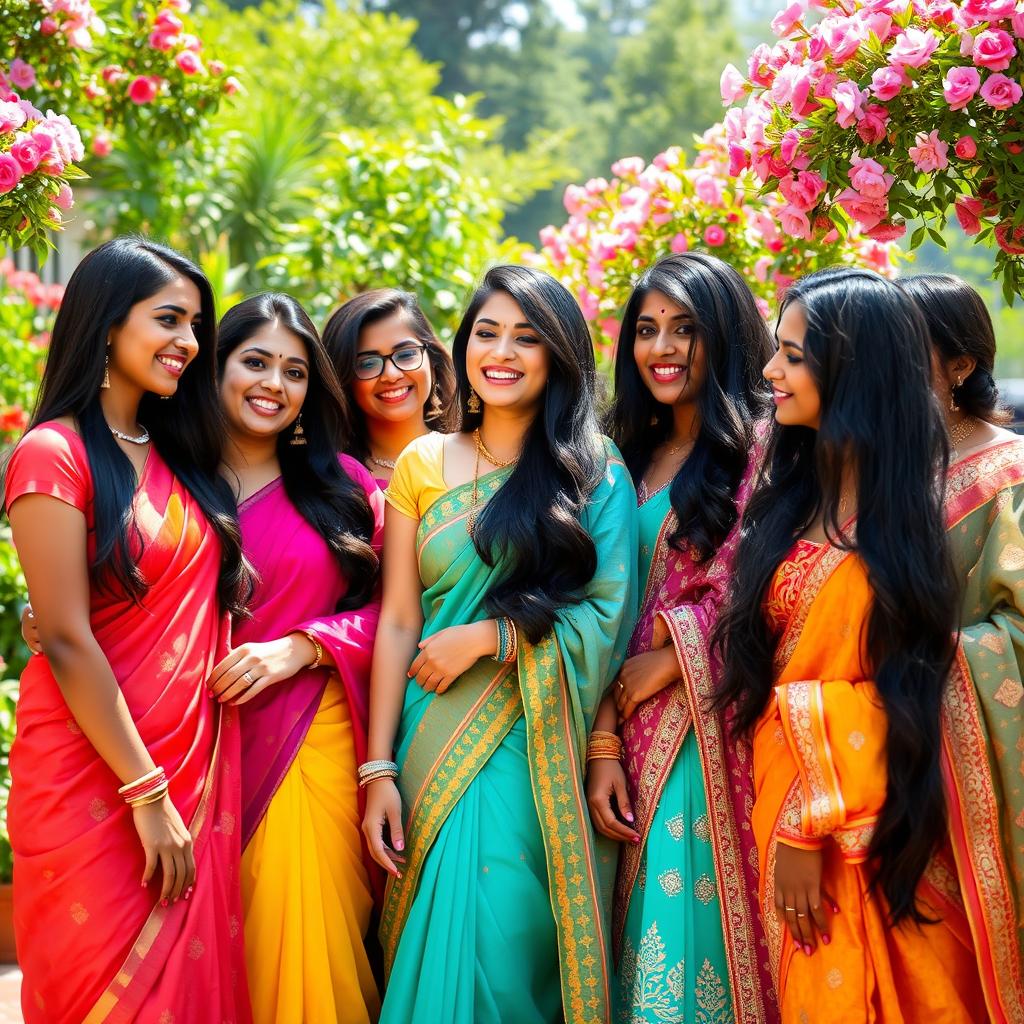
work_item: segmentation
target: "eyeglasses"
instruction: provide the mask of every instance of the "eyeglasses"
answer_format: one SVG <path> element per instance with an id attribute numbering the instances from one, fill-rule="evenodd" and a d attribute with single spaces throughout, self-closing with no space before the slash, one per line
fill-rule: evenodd
<path id="1" fill-rule="evenodd" d="M 356 377 L 363 380 L 374 380 L 382 374 L 388 361 L 392 362 L 396 369 L 403 372 L 415 370 L 421 367 L 427 345 L 406 345 L 385 356 L 374 353 L 361 354 L 356 357 L 354 371 Z"/>

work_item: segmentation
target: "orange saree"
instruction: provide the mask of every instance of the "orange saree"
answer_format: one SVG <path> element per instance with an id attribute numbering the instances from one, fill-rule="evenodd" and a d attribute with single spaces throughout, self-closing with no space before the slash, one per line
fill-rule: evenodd
<path id="1" fill-rule="evenodd" d="M 91 627 L 121 687 L 135 723 L 156 764 L 165 768 L 173 801 L 193 835 L 197 882 L 192 897 L 161 908 L 159 874 L 145 890 L 140 885 L 145 860 L 129 809 L 116 794 L 121 783 L 77 728 L 44 655 L 33 656 L 22 676 L 15 742 L 10 757 L 12 788 L 7 819 L 15 857 L 15 924 L 19 961 L 23 971 L 22 1005 L 27 1024 L 119 1024 L 131 1021 L 176 1024 L 249 1021 L 238 884 L 240 797 L 239 735 L 235 710 L 209 700 L 204 684 L 214 664 L 226 651 L 226 620 L 216 605 L 220 545 L 200 510 L 155 450 L 151 450 L 136 493 L 135 513 L 142 549 L 138 564 L 150 588 L 141 605 L 97 590 L 92 595 Z M 33 429 L 20 443 L 7 466 L 6 507 L 27 493 L 46 493 L 81 510 L 92 525 L 92 484 L 84 444 L 74 432 L 52 422 Z"/>
<path id="2" fill-rule="evenodd" d="M 766 613 L 778 636 L 775 695 L 754 731 L 755 801 L 752 820 L 761 868 L 759 893 L 783 1022 L 835 1024 L 964 1024 L 988 1020 L 971 933 L 958 890 L 955 862 L 948 847 L 933 859 L 919 890 L 919 901 L 936 924 L 889 926 L 882 896 L 871 890 L 867 853 L 875 821 L 885 799 L 887 719 L 862 647 L 872 599 L 865 566 L 856 555 L 825 545 L 800 540 L 779 568 L 769 592 Z M 779 843 L 823 850 L 823 886 L 841 908 L 831 919 L 831 941 L 807 956 L 797 948 L 774 906 L 775 855 Z"/>

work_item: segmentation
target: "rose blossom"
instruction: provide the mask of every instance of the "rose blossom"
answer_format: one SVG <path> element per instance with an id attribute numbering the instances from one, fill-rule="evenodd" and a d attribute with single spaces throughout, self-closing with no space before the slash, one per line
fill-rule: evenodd
<path id="1" fill-rule="evenodd" d="M 748 64 L 749 78 L 755 85 L 766 87 L 770 86 L 774 77 L 774 72 L 769 63 L 771 52 L 768 46 L 764 44 L 758 44 L 748 57 Z"/>
<path id="2" fill-rule="evenodd" d="M 724 105 L 728 105 L 741 98 L 746 90 L 745 79 L 732 63 L 728 63 L 722 73 L 720 80 L 720 93 Z"/>
<path id="3" fill-rule="evenodd" d="M 185 50 L 176 55 L 175 59 L 177 66 L 187 75 L 199 74 L 203 73 L 205 69 L 201 60 L 193 51 Z"/>
<path id="4" fill-rule="evenodd" d="M 211 75 L 215 76 L 219 76 L 223 74 L 226 68 L 224 63 L 219 60 L 211 60 L 207 66 Z"/>
<path id="5" fill-rule="evenodd" d="M 868 96 L 867 92 L 860 90 L 853 82 L 844 81 L 836 86 L 833 96 L 836 106 L 836 120 L 840 127 L 847 128 L 863 117 L 863 106 Z"/>
<path id="6" fill-rule="evenodd" d="M 1019 39 L 1024 38 L 1024 9 L 1014 14 L 1011 20 L 1011 27 L 1015 36 Z"/>
<path id="7" fill-rule="evenodd" d="M 978 234 L 981 229 L 981 222 L 980 218 L 984 209 L 984 203 L 979 199 L 960 195 L 955 201 L 954 208 L 957 219 L 964 233 L 970 236 Z"/>
<path id="8" fill-rule="evenodd" d="M 8 193 L 17 185 L 23 175 L 20 164 L 10 154 L 0 153 L 0 194 Z"/>
<path id="9" fill-rule="evenodd" d="M 826 186 L 824 179 L 817 173 L 809 171 L 804 171 L 789 175 L 780 180 L 779 190 L 786 199 L 791 207 L 801 211 L 811 210 L 817 203 Z"/>
<path id="10" fill-rule="evenodd" d="M 713 224 L 707 227 L 704 233 L 704 242 L 709 246 L 714 247 L 718 247 L 724 244 L 727 238 L 727 233 L 721 225 Z"/>
<path id="11" fill-rule="evenodd" d="M 972 58 L 975 64 L 993 71 L 1002 71 L 1008 68 L 1016 53 L 1016 46 L 1012 37 L 1006 32 L 1000 29 L 986 29 L 975 38 Z"/>
<path id="12" fill-rule="evenodd" d="M 1013 229 L 1011 220 L 1005 220 L 995 227 L 994 232 L 998 245 L 1006 252 L 1012 255 L 1024 255 L 1024 225 Z"/>
<path id="13" fill-rule="evenodd" d="M 19 164 L 23 173 L 28 174 L 34 172 L 42 160 L 44 153 L 44 149 L 38 138 L 32 135 L 19 133 L 10 148 L 10 154 Z"/>
<path id="14" fill-rule="evenodd" d="M 850 217 L 854 220 L 866 231 L 875 227 L 888 217 L 888 201 L 883 197 L 874 197 L 862 195 L 853 189 L 849 188 L 840 193 L 836 201 Z"/>
<path id="15" fill-rule="evenodd" d="M 917 170 L 923 172 L 928 172 L 945 169 L 949 163 L 947 158 L 948 144 L 939 139 L 937 128 L 930 133 L 919 132 L 915 136 L 916 145 L 909 147 L 908 152 Z"/>
<path id="16" fill-rule="evenodd" d="M 224 80 L 224 84 L 223 88 L 226 95 L 233 95 L 237 93 L 241 90 L 241 84 L 236 76 L 229 76 Z"/>
<path id="17" fill-rule="evenodd" d="M 642 173 L 645 167 L 645 162 L 641 157 L 635 156 L 618 159 L 611 167 L 611 170 L 614 175 L 621 178 L 630 177 L 637 177 Z"/>
<path id="18" fill-rule="evenodd" d="M 962 159 L 973 159 L 977 153 L 977 146 L 973 136 L 966 135 L 959 138 L 955 144 L 954 149 L 956 156 Z"/>
<path id="19" fill-rule="evenodd" d="M 155 26 L 162 31 L 177 34 L 181 33 L 184 28 L 184 24 L 180 18 L 168 9 L 163 9 L 158 14 L 154 22 Z"/>
<path id="20" fill-rule="evenodd" d="M 710 174 L 705 172 L 697 176 L 694 182 L 694 190 L 697 197 L 703 202 L 712 206 L 720 206 L 722 202 L 722 188 L 714 177 Z"/>
<path id="21" fill-rule="evenodd" d="M 798 0 L 774 16 L 770 26 L 774 34 L 779 37 L 785 37 L 789 35 L 793 28 L 802 18 L 804 11 L 804 4 Z"/>
<path id="22" fill-rule="evenodd" d="M 585 319 L 589 320 L 593 320 L 597 317 L 599 310 L 599 306 L 597 298 L 586 286 L 582 285 L 578 287 L 577 295 L 580 307 Z"/>
<path id="23" fill-rule="evenodd" d="M 96 156 L 102 158 L 107 156 L 112 152 L 113 146 L 111 137 L 107 132 L 101 131 L 94 136 L 91 147 L 92 153 Z"/>
<path id="24" fill-rule="evenodd" d="M 10 82 L 18 89 L 25 89 L 30 88 L 36 84 L 36 72 L 32 66 L 19 58 L 12 60 L 9 71 Z"/>
<path id="25" fill-rule="evenodd" d="M 929 29 L 924 31 L 913 28 L 908 28 L 896 38 L 890 52 L 889 62 L 893 65 L 905 66 L 919 68 L 926 64 L 939 44 L 939 38 Z"/>
<path id="26" fill-rule="evenodd" d="M 730 176 L 734 177 L 738 176 L 741 172 L 749 166 L 749 155 L 743 146 L 733 142 L 728 143 L 729 165 L 728 172 Z"/>
<path id="27" fill-rule="evenodd" d="M 138 76 L 132 82 L 128 90 L 129 98 L 135 103 L 139 105 L 150 103 L 157 96 L 159 79 L 154 76 Z"/>
<path id="28" fill-rule="evenodd" d="M 871 198 L 880 198 L 886 196 L 896 178 L 891 174 L 887 174 L 882 164 L 871 158 L 862 158 L 855 152 L 851 159 L 850 181 L 853 189 L 863 196 Z"/>
<path id="29" fill-rule="evenodd" d="M 1008 109 L 1020 101 L 1024 92 L 1016 81 L 1002 74 L 997 73 L 989 76 L 981 87 L 980 94 L 983 100 L 992 107 L 999 110 Z"/>
<path id="30" fill-rule="evenodd" d="M 60 208 L 66 211 L 71 209 L 74 204 L 73 193 L 71 188 L 66 182 L 62 183 L 57 195 L 54 199 L 54 203 Z"/>
<path id="31" fill-rule="evenodd" d="M 24 125 L 27 119 L 27 115 L 23 108 L 16 103 L 12 102 L 0 101 L 0 133 L 19 128 Z"/>
<path id="32" fill-rule="evenodd" d="M 976 67 L 967 67 L 959 66 L 950 68 L 943 80 L 943 94 L 952 111 L 964 109 L 980 87 L 980 74 Z"/>
<path id="33" fill-rule="evenodd" d="M 903 87 L 909 84 L 909 79 L 902 67 L 893 67 L 887 66 L 877 69 L 873 72 L 870 90 L 877 99 L 887 101 L 895 97 Z"/>
<path id="34" fill-rule="evenodd" d="M 979 24 L 983 22 L 994 23 L 1013 16 L 1015 9 L 1015 0 L 966 0 L 961 5 L 961 15 L 968 24 Z"/>
<path id="35" fill-rule="evenodd" d="M 678 254 L 685 253 L 689 247 L 689 242 L 687 236 L 682 233 L 676 233 L 670 241 L 670 248 L 673 253 Z"/>
<path id="36" fill-rule="evenodd" d="M 896 224 L 889 222 L 884 222 L 864 233 L 870 238 L 877 241 L 886 242 L 893 241 L 902 237 L 906 234 L 906 228 L 905 224 Z"/>
<path id="37" fill-rule="evenodd" d="M 178 43 L 178 37 L 176 33 L 164 31 L 159 29 L 156 29 L 150 33 L 148 40 L 149 44 L 152 48 L 162 52 L 168 52 L 174 48 Z"/>
<path id="38" fill-rule="evenodd" d="M 43 36 L 53 36 L 59 29 L 59 24 L 54 18 L 47 16 L 40 22 L 40 31 Z"/>
<path id="39" fill-rule="evenodd" d="M 880 142 L 886 136 L 887 126 L 889 119 L 888 111 L 885 106 L 871 103 L 865 107 L 863 119 L 856 125 L 856 131 L 863 142 L 867 145 Z"/>
<path id="40" fill-rule="evenodd" d="M 779 219 L 783 230 L 789 237 L 808 239 L 812 236 L 811 226 L 806 213 L 792 205 L 788 205 L 779 210 Z"/>

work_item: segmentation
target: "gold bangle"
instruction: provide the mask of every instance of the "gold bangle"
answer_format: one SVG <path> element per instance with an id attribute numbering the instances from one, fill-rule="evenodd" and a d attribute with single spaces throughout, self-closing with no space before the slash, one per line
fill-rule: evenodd
<path id="1" fill-rule="evenodd" d="M 168 787 L 166 785 L 153 793 L 129 802 L 129 806 L 133 808 L 145 806 L 160 801 L 168 792 Z"/>
<path id="2" fill-rule="evenodd" d="M 621 739 L 617 733 L 603 730 L 593 730 L 590 735 L 590 740 L 592 741 L 596 739 L 612 741 L 621 745 Z"/>
<path id="3" fill-rule="evenodd" d="M 300 632 L 313 644 L 315 651 L 315 659 L 305 667 L 311 670 L 319 667 L 323 659 L 324 650 L 322 645 L 311 631 L 303 630 Z"/>
<path id="4" fill-rule="evenodd" d="M 164 769 L 158 766 L 149 771 L 135 780 L 124 785 L 118 789 L 118 794 L 122 795 L 126 792 L 152 781 L 159 777 L 163 773 Z"/>
<path id="5" fill-rule="evenodd" d="M 594 751 L 588 752 L 586 760 L 588 764 L 593 761 L 598 760 L 614 760 L 619 762 L 623 761 L 621 753 L 611 752 L 604 752 Z"/>

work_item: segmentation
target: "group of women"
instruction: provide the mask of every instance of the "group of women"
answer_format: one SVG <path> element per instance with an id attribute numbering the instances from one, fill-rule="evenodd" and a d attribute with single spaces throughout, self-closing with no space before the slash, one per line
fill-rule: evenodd
<path id="1" fill-rule="evenodd" d="M 25 631 L 35 651 L 22 678 L 8 820 L 15 856 L 15 918 L 26 1021 L 519 1024 L 1024 1021 L 1021 929 L 1024 598 L 1024 443 L 1000 425 L 991 322 L 977 294 L 953 277 L 917 277 L 898 286 L 866 271 L 836 267 L 799 280 L 783 297 L 774 342 L 743 279 L 720 259 L 696 252 L 668 257 L 642 273 L 624 310 L 603 436 L 593 346 L 575 299 L 549 275 L 516 265 L 491 268 L 472 297 L 447 355 L 411 295 L 384 289 L 352 298 L 318 331 L 293 298 L 271 293 L 244 300 L 215 324 L 210 284 L 179 253 L 140 239 L 120 237 L 88 254 L 67 285 L 31 425 L 6 464 L 4 501 L 32 600 Z"/>

